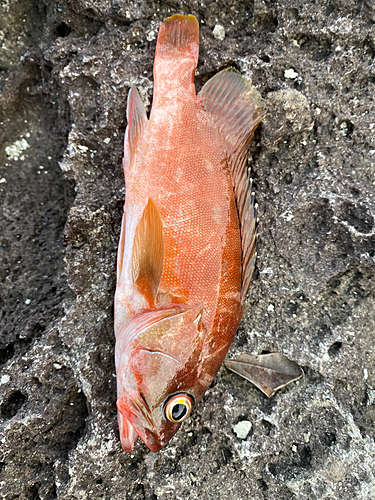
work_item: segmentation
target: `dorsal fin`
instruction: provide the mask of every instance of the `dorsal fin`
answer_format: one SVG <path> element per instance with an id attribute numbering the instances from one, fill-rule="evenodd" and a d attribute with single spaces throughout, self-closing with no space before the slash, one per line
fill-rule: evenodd
<path id="1" fill-rule="evenodd" d="M 256 215 L 257 210 L 254 204 L 254 196 L 251 192 L 251 181 L 248 174 L 247 163 L 248 146 L 256 128 L 265 115 L 265 105 L 260 95 L 248 80 L 242 76 L 234 68 L 229 68 L 217 74 L 206 83 L 199 94 L 203 107 L 209 114 L 219 133 L 225 147 L 232 179 L 241 228 L 242 248 L 242 282 L 241 299 L 244 301 L 250 282 L 255 263 Z"/>
<path id="2" fill-rule="evenodd" d="M 125 133 L 124 148 L 124 159 L 123 163 L 125 173 L 130 165 L 130 161 L 142 136 L 143 131 L 148 121 L 145 108 L 140 96 L 134 84 L 132 86 L 129 92 L 127 104 L 127 128 Z"/>
<path id="3" fill-rule="evenodd" d="M 163 230 L 161 218 L 158 210 L 151 198 L 150 198 L 144 210 L 143 214 L 135 232 L 132 254 L 132 274 L 133 282 L 137 289 L 147 300 L 152 307 L 155 304 L 162 273 L 163 265 Z"/>
<path id="4" fill-rule="evenodd" d="M 242 251 L 242 277 L 241 300 L 243 304 L 249 288 L 252 275 L 254 270 L 256 258 L 256 241 L 257 235 L 256 231 L 257 215 L 257 206 L 254 202 L 254 193 L 251 191 L 252 187 L 252 180 L 248 178 L 246 196 L 242 214 L 240 217 L 241 225 Z"/>

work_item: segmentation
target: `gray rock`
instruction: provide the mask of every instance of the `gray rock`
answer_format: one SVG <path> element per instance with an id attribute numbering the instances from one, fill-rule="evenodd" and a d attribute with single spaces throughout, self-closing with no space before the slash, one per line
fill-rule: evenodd
<path id="1" fill-rule="evenodd" d="M 116 255 L 124 193 L 121 163 L 127 91 L 134 82 L 148 106 L 152 98 L 152 66 L 158 25 L 173 11 L 168 3 L 73 0 L 58 4 L 23 1 L 3 3 L 1 16 L 0 133 L 1 258 L 0 419 L 0 496 L 8 500 L 152 499 L 361 500 L 375 498 L 374 477 L 375 248 L 374 217 L 375 211 L 374 8 L 371 2 L 344 0 L 329 2 L 253 2 L 173 3 L 174 12 L 196 14 L 201 26 L 201 49 L 196 81 L 198 90 L 210 76 L 226 66 L 233 65 L 252 80 L 266 100 L 269 114 L 252 141 L 250 159 L 260 212 L 258 260 L 244 318 L 229 355 L 280 351 L 304 367 L 306 377 L 269 399 L 245 381 L 223 368 L 197 408 L 165 449 L 154 455 L 140 442 L 130 455 L 121 450 L 116 423 L 114 363 L 113 306 Z M 238 440 L 232 427 L 245 419 L 253 424 L 247 440 Z M 225 38 L 219 43 L 212 34 L 215 25 L 225 26 Z M 289 80 L 284 73 L 291 69 L 299 75 Z"/>
<path id="2" fill-rule="evenodd" d="M 314 123 L 311 114 L 309 102 L 306 96 L 294 89 L 284 89 L 268 93 L 265 100 L 268 112 L 263 122 L 263 129 L 265 137 L 265 141 L 280 141 L 303 132 L 309 132 L 313 129 Z"/>

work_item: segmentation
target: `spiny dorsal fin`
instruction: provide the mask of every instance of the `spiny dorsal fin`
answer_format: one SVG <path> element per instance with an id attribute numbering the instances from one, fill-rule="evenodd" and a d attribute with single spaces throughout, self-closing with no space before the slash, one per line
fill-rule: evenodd
<path id="1" fill-rule="evenodd" d="M 251 278 L 254 270 L 256 258 L 256 241 L 257 235 L 256 231 L 257 215 L 257 206 L 254 202 L 254 193 L 251 191 L 252 187 L 252 180 L 248 178 L 247 189 L 242 215 L 240 215 L 241 227 L 242 249 L 242 277 L 241 300 L 243 304 L 250 285 Z"/>
<path id="2" fill-rule="evenodd" d="M 125 135 L 124 162 L 124 170 L 126 171 L 129 167 L 131 158 L 141 138 L 144 129 L 148 121 L 145 108 L 140 96 L 134 84 L 132 86 L 129 92 L 127 106 L 127 127 Z"/>
<path id="3" fill-rule="evenodd" d="M 136 229 L 135 234 L 132 252 L 132 271 L 133 283 L 148 301 L 151 306 L 155 304 L 162 273 L 163 265 L 163 230 L 161 218 L 158 210 L 151 198 L 150 198 Z"/>
<path id="4" fill-rule="evenodd" d="M 248 174 L 247 163 L 248 146 L 256 128 L 265 115 L 265 105 L 260 95 L 248 80 L 242 76 L 234 68 L 229 68 L 217 74 L 206 83 L 199 94 L 203 107 L 209 114 L 219 133 L 225 147 L 232 179 L 241 228 L 242 246 L 242 284 L 241 297 L 244 301 L 250 282 L 255 263 L 256 254 L 255 250 L 256 228 L 256 208 L 254 204 L 254 197 L 251 191 L 251 181 Z"/>

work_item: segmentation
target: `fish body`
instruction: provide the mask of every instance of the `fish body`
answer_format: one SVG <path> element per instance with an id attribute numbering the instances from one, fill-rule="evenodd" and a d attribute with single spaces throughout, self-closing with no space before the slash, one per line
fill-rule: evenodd
<path id="1" fill-rule="evenodd" d="M 255 129 L 264 115 L 264 105 L 259 95 L 247 80 L 232 69 L 220 73 L 207 82 L 199 94 L 195 92 L 194 79 L 199 47 L 199 26 L 195 17 L 175 15 L 165 20 L 159 31 L 154 64 L 154 97 L 149 120 L 135 86 L 129 92 L 127 114 L 128 124 L 125 136 L 124 165 L 126 196 L 118 256 L 117 286 L 115 300 L 116 366 L 118 397 L 117 402 L 120 436 L 123 450 L 132 451 L 138 435 L 152 451 L 157 451 L 168 442 L 210 385 L 225 357 L 242 316 L 244 302 L 255 260 L 255 212 L 254 201 L 249 189 L 246 160 L 248 144 Z"/>

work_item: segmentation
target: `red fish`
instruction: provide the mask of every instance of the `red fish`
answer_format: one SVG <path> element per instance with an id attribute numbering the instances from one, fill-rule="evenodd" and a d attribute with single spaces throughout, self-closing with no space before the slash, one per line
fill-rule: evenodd
<path id="1" fill-rule="evenodd" d="M 163 22 L 159 30 L 154 65 L 154 96 L 149 119 L 136 88 L 132 87 L 128 97 L 124 160 L 126 195 L 118 255 L 118 274 L 115 301 L 116 363 L 118 396 L 117 405 L 121 444 L 125 451 L 133 450 L 138 435 L 153 453 L 165 446 L 191 412 L 213 380 L 225 357 L 240 321 L 255 261 L 255 234 L 256 210 L 247 168 L 247 152 L 250 139 L 265 113 L 265 107 L 259 94 L 250 83 L 232 68 L 222 71 L 209 80 L 197 95 L 194 80 L 199 48 L 199 24 L 194 16 L 174 15 Z"/>

